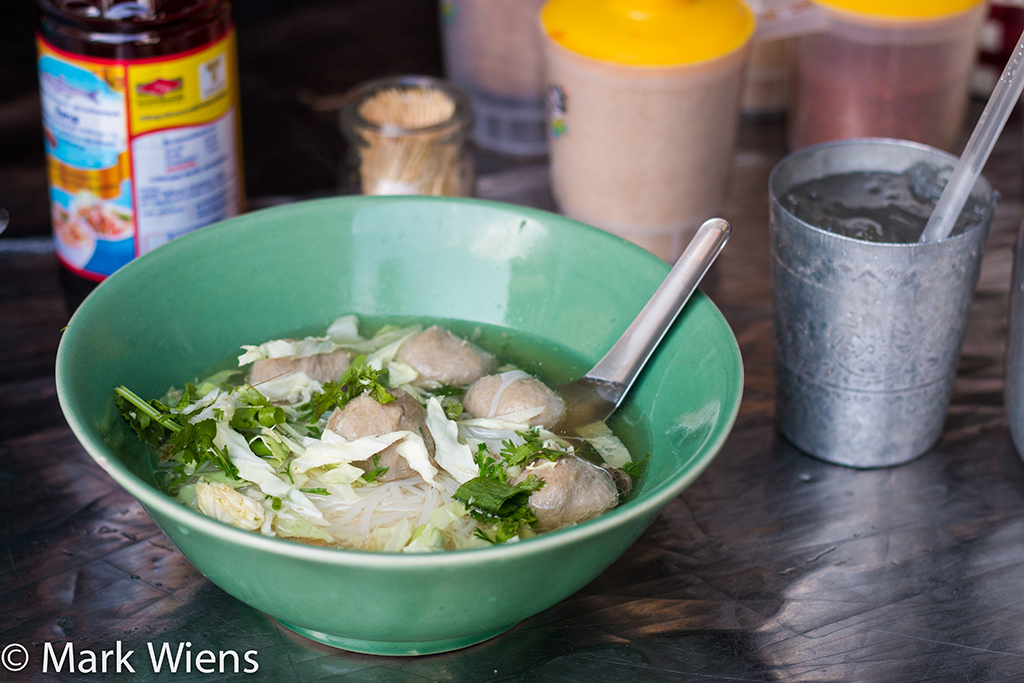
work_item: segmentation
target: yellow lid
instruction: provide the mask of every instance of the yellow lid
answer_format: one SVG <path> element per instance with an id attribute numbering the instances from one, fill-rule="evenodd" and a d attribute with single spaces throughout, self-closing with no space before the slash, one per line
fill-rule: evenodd
<path id="1" fill-rule="evenodd" d="M 831 9 L 872 16 L 896 19 L 934 19 L 959 14 L 981 4 L 986 0 L 811 0 L 817 4 Z"/>
<path id="2" fill-rule="evenodd" d="M 749 40 L 755 28 L 755 15 L 741 0 L 551 0 L 542 8 L 541 19 L 544 30 L 553 40 L 569 50 L 599 60 L 638 66 L 674 66 L 703 61 L 722 56 L 739 48 Z"/>

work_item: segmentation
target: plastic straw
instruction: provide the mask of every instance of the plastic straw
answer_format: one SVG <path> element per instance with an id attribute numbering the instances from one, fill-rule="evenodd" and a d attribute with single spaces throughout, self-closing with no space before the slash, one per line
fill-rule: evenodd
<path id="1" fill-rule="evenodd" d="M 1024 56 L 1024 34 L 1022 34 L 1012 57 L 1007 64 L 967 144 L 954 169 L 920 238 L 920 242 L 939 241 L 949 235 L 995 144 L 1024 88 L 1024 69 L 1020 68 Z"/>

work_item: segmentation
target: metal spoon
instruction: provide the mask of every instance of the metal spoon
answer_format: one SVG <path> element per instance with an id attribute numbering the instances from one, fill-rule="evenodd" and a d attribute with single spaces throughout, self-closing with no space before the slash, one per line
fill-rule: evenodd
<path id="1" fill-rule="evenodd" d="M 703 223 L 664 281 L 624 333 L 600 361 L 582 378 L 556 388 L 565 401 L 566 415 L 552 430 L 558 435 L 576 438 L 578 427 L 605 420 L 617 409 L 640 372 L 728 240 L 731 228 L 728 222 L 717 217 Z"/>

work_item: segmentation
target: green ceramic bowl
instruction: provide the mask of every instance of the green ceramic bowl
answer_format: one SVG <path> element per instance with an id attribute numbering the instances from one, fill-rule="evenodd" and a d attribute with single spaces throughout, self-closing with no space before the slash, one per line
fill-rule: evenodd
<path id="1" fill-rule="evenodd" d="M 199 515 L 162 493 L 152 482 L 152 458 L 115 411 L 111 390 L 123 383 L 145 397 L 161 395 L 168 387 L 227 364 L 241 345 L 298 333 L 322 332 L 337 316 L 354 312 L 368 319 L 407 318 L 445 319 L 462 332 L 480 327 L 486 341 L 556 383 L 582 373 L 610 347 L 664 278 L 668 265 L 636 246 L 604 232 L 546 212 L 482 201 L 438 198 L 342 197 L 261 210 L 188 234 L 128 264 L 95 290 L 76 312 L 63 336 L 55 366 L 59 401 L 71 427 L 93 458 L 137 499 L 188 560 L 217 586 L 304 636 L 352 651 L 399 655 L 440 652 L 470 645 L 494 636 L 576 592 L 620 556 L 652 522 L 659 511 L 708 465 L 732 428 L 742 393 L 742 366 L 736 339 L 714 304 L 697 293 L 665 339 L 612 424 L 636 454 L 650 453 L 650 464 L 630 501 L 594 520 L 509 546 L 412 556 L 320 548 L 243 531 Z"/>

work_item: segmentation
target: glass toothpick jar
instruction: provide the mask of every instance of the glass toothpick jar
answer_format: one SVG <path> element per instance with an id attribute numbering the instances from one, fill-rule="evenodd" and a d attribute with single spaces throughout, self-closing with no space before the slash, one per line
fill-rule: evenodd
<path id="1" fill-rule="evenodd" d="M 341 129 L 350 146 L 348 166 L 354 184 L 363 195 L 414 195 L 469 196 L 473 194 L 474 172 L 467 141 L 472 127 L 471 105 L 468 96 L 458 88 L 440 79 L 422 76 L 399 76 L 371 81 L 357 87 L 347 94 L 340 115 Z"/>

